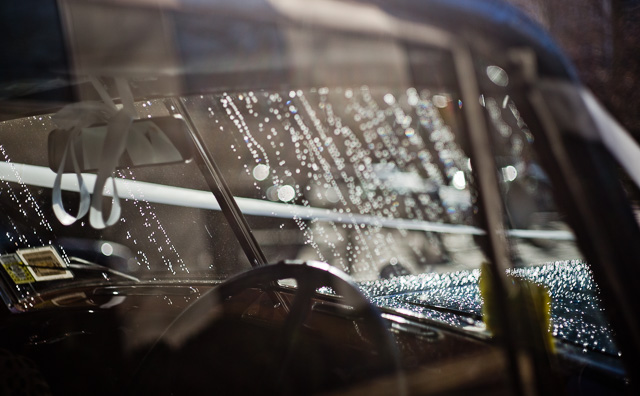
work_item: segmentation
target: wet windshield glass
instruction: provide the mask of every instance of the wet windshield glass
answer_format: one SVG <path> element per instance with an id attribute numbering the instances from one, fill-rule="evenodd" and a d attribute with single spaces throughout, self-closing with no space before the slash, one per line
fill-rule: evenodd
<path id="1" fill-rule="evenodd" d="M 1 244 L 3 264 L 11 263 L 13 254 L 40 247 L 53 246 L 63 262 L 80 264 L 84 261 L 105 266 L 141 279 L 222 279 L 246 269 L 249 265 L 195 163 L 148 167 L 136 169 L 121 169 L 116 172 L 122 215 L 115 225 L 99 230 L 90 226 L 87 216 L 68 226 L 62 225 L 52 211 L 52 191 L 55 175 L 47 165 L 47 137 L 49 132 L 56 128 L 55 115 L 43 115 L 4 122 L 0 123 L 0 133 L 2 137 L 0 170 Z M 73 214 L 77 211 L 79 196 L 74 173 L 63 176 L 62 198 L 66 210 Z M 114 273 L 105 274 L 80 268 L 74 272 L 74 280 L 100 281 L 128 279 Z M 143 117 L 169 114 L 169 110 L 161 100 L 138 103 L 138 113 Z M 37 283 L 39 288 L 52 288 L 71 279 Z M 107 183 L 105 193 L 111 195 L 111 184 Z M 86 180 L 92 180 L 93 175 L 85 174 Z"/>
<path id="2" fill-rule="evenodd" d="M 290 259 L 326 261 L 348 273 L 358 281 L 445 268 L 477 267 L 483 256 L 473 238 L 483 232 L 472 225 L 475 209 L 469 158 L 461 148 L 462 141 L 457 132 L 461 127 L 458 100 L 454 93 L 409 87 L 359 87 L 325 87 L 283 91 L 256 91 L 189 98 L 185 100 L 189 113 L 205 133 L 216 158 L 225 164 L 223 171 L 269 261 Z"/>

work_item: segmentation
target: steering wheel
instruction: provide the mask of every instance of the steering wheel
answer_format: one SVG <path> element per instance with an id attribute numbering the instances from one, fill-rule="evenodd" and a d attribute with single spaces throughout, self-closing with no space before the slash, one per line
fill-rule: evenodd
<path id="1" fill-rule="evenodd" d="M 264 388 L 263 393 L 300 393 L 301 389 L 289 384 L 290 380 L 303 381 L 288 372 L 298 370 L 306 370 L 313 373 L 324 372 L 310 367 L 291 357 L 310 344 L 302 342 L 301 332 L 306 326 L 312 310 L 323 308 L 323 300 L 316 290 L 322 287 L 329 287 L 339 296 L 332 300 L 328 312 L 343 318 L 341 322 L 344 330 L 345 317 L 352 322 L 361 340 L 360 350 L 366 349 L 370 356 L 365 362 L 361 361 L 340 364 L 349 366 L 360 365 L 370 367 L 375 360 L 375 374 L 388 375 L 393 373 L 397 386 L 392 392 L 401 395 L 405 393 L 404 380 L 400 366 L 399 354 L 395 342 L 377 308 L 370 303 L 347 274 L 325 263 L 284 261 L 279 263 L 255 268 L 231 278 L 203 295 L 186 309 L 165 332 L 163 339 L 166 344 L 180 347 L 181 343 L 192 344 L 191 350 L 207 349 L 199 335 L 194 336 L 194 328 L 199 333 L 210 331 L 220 322 L 220 318 L 226 315 L 224 306 L 228 304 L 232 305 L 236 297 L 246 305 L 246 299 L 239 297 L 245 290 L 254 289 L 265 290 L 272 300 L 271 307 L 278 308 L 280 312 L 287 311 L 281 326 L 275 332 L 269 360 L 267 369 L 257 368 L 254 372 L 268 370 L 269 374 L 263 374 L 261 378 L 268 378 L 272 385 Z M 277 282 L 286 279 L 295 279 L 297 287 L 292 303 L 282 295 L 275 292 Z M 252 360 L 258 359 L 259 347 L 243 345 L 253 356 L 248 359 L 228 357 L 241 362 L 232 363 L 252 367 Z M 218 343 L 230 342 L 217 335 L 209 335 L 209 339 L 217 338 Z M 231 347 L 226 353 L 217 351 L 218 355 L 228 355 L 234 351 Z M 315 348 L 315 353 L 322 353 L 322 348 Z M 251 342 L 248 336 L 239 340 Z M 319 390 L 312 387 L 302 392 Z M 230 374 L 225 376 L 227 380 L 234 375 Z M 152 374 L 156 379 L 162 374 Z M 256 376 L 252 374 L 253 380 L 259 381 Z M 165 360 L 177 360 L 171 356 Z M 239 311 L 244 311 L 248 307 L 244 306 Z M 257 388 L 249 391 L 254 394 Z M 316 334 L 323 330 L 314 330 Z M 237 327 L 232 327 L 234 334 Z"/>

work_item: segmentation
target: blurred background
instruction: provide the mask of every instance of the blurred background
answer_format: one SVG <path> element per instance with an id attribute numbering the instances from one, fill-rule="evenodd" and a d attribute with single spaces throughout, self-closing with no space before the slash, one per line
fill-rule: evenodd
<path id="1" fill-rule="evenodd" d="M 554 37 L 556 41 L 574 63 L 582 80 L 636 139 L 640 142 L 640 0 L 567 0 L 563 1 L 543 0 L 505 0 L 523 11 L 539 23 Z"/>

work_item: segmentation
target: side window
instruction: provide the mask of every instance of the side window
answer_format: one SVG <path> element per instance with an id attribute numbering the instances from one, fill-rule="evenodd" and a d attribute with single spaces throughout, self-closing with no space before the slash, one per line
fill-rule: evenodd
<path id="1" fill-rule="evenodd" d="M 566 345 L 572 345 L 586 352 L 616 356 L 620 354 L 613 340 L 613 333 L 600 304 L 598 287 L 594 281 L 590 268 L 577 245 L 574 234 L 554 200 L 554 187 L 535 150 L 540 148 L 535 144 L 536 131 L 531 131 L 527 122 L 533 115 L 526 113 L 510 95 L 509 77 L 506 71 L 496 65 L 486 64 L 479 65 L 478 72 L 482 94 L 479 99 L 484 108 L 491 136 L 504 210 L 504 220 L 514 267 L 512 275 L 531 280 L 546 287 L 551 297 L 551 318 L 554 336 Z"/>
<path id="2" fill-rule="evenodd" d="M 484 90 L 479 102 L 484 107 L 494 148 L 494 153 L 501 193 L 505 210 L 505 223 L 516 266 L 526 266 L 564 260 L 581 260 L 582 256 L 575 242 L 575 237 L 555 203 L 551 181 L 542 166 L 534 149 L 535 136 L 529 129 L 526 117 L 509 93 L 509 78 L 506 71 L 495 65 L 482 66 L 482 84 L 490 89 Z"/>

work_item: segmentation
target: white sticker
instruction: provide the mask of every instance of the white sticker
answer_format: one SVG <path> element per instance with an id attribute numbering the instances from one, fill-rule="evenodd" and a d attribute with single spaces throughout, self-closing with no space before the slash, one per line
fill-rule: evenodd
<path id="1" fill-rule="evenodd" d="M 55 249 L 51 246 L 44 247 L 18 250 L 17 253 L 36 281 L 43 281 L 69 278 L 73 278 L 73 273 L 66 269 L 67 265 L 61 258 Z"/>

